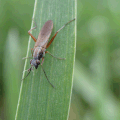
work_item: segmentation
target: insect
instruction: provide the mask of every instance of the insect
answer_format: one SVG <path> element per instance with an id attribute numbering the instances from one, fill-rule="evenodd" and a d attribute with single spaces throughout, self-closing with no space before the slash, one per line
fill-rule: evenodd
<path id="1" fill-rule="evenodd" d="M 37 27 L 38 26 L 36 26 L 28 31 L 28 33 L 32 38 L 35 42 L 34 48 L 31 48 L 31 51 L 33 59 L 30 60 L 31 67 L 27 70 L 28 72 L 28 73 L 22 80 L 26 78 L 29 74 L 33 68 L 34 66 L 37 69 L 40 64 L 46 77 L 48 81 L 52 86 L 53 87 L 54 87 L 50 81 L 49 80 L 44 69 L 42 65 L 44 61 L 44 57 L 46 53 L 50 54 L 51 56 L 56 58 L 59 59 L 66 59 L 64 58 L 58 58 L 54 56 L 48 51 L 45 50 L 51 45 L 51 44 L 56 36 L 60 30 L 61 30 L 69 23 L 75 20 L 75 18 L 73 19 L 68 22 L 58 30 L 48 43 L 49 38 L 52 32 L 53 27 L 53 23 L 52 20 L 49 20 L 45 23 L 40 32 L 37 39 L 33 36 L 30 32 Z M 25 59 L 30 57 L 25 57 L 27 58 L 22 58 Z M 42 59 L 42 62 L 39 61 Z"/>

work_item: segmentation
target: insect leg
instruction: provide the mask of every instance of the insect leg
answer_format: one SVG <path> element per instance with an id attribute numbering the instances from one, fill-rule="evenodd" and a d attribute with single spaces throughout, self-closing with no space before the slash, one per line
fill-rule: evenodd
<path id="1" fill-rule="evenodd" d="M 48 78 L 42 65 L 41 66 L 42 68 L 46 78 L 47 78 L 48 82 L 50 83 L 53 88 L 54 88 L 54 84 L 53 86 L 52 84 L 49 80 Z"/>
<path id="2" fill-rule="evenodd" d="M 47 53 L 51 55 L 53 57 L 58 59 L 65 60 L 65 58 L 59 58 L 54 56 L 48 51 L 44 52 Z"/>
<path id="3" fill-rule="evenodd" d="M 21 59 L 27 59 L 33 57 L 31 56 L 29 57 L 25 57 Z"/>
<path id="4" fill-rule="evenodd" d="M 42 65 L 44 61 L 44 57 L 42 57 L 42 60 L 41 65 Z"/>
<path id="5" fill-rule="evenodd" d="M 33 21 L 34 22 L 36 26 L 29 30 L 28 33 L 36 43 L 37 40 L 30 32 L 37 27 L 36 23 Z"/>
<path id="6" fill-rule="evenodd" d="M 27 59 L 33 57 L 33 53 L 34 49 L 32 47 L 31 50 L 32 56 L 28 57 L 21 58 L 23 59 Z"/>
<path id="7" fill-rule="evenodd" d="M 51 39 L 49 43 L 47 44 L 46 49 L 48 48 L 53 41 L 59 31 L 63 29 L 66 25 L 75 20 L 75 18 L 73 19 L 68 22 L 58 30 L 55 34 Z"/>
<path id="8" fill-rule="evenodd" d="M 33 57 L 33 53 L 34 49 L 32 47 L 31 50 L 32 55 Z"/>

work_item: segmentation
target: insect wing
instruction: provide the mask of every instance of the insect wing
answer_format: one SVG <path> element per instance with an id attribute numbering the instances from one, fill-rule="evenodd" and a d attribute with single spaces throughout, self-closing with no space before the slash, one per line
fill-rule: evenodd
<path id="1" fill-rule="evenodd" d="M 52 20 L 50 20 L 46 22 L 42 28 L 38 36 L 38 38 L 35 44 L 35 46 L 40 46 L 46 48 L 46 46 L 48 42 L 50 36 L 52 32 L 53 27 L 53 23 Z"/>

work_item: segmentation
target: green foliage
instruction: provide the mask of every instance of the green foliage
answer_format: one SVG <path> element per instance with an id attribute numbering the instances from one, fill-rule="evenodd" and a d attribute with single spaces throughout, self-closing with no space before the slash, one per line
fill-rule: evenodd
<path id="1" fill-rule="evenodd" d="M 20 76 L 21 78 L 20 74 L 22 74 L 18 71 L 20 71 L 20 67 L 18 67 L 18 63 L 20 63 L 21 62 L 20 57 L 21 59 L 20 53 L 21 53 L 19 41 L 18 33 L 17 29 L 10 29 L 8 33 L 7 39 L 4 50 L 5 51 L 4 60 L 4 81 L 5 97 L 5 113 L 7 114 L 6 119 L 12 120 L 14 119 L 17 106 L 18 97 L 19 93 L 20 81 Z"/>
<path id="2" fill-rule="evenodd" d="M 119 75 L 120 69 L 120 57 L 119 53 L 120 49 L 119 32 L 120 28 L 119 26 L 120 22 L 118 17 L 119 9 L 117 6 L 115 7 L 112 6 L 118 5 L 119 1 L 109 1 L 103 0 L 105 1 L 84 0 L 80 0 L 82 1 L 78 1 L 78 24 L 77 29 L 78 33 L 76 58 L 77 58 L 75 70 L 74 87 L 74 94 L 77 94 L 77 98 L 79 98 L 79 105 L 72 104 L 71 109 L 75 107 L 79 109 L 78 110 L 80 115 L 75 119 L 92 120 L 119 120 L 120 118 L 120 103 L 119 99 L 120 93 L 118 92 L 120 88 L 119 86 L 120 82 L 119 77 L 120 79 L 120 73 Z M 73 103 L 77 102 L 78 103 L 76 99 L 74 99 Z"/>
<path id="3" fill-rule="evenodd" d="M 119 38 L 120 30 L 119 23 L 120 25 L 120 20 L 119 14 L 120 10 L 120 4 L 119 0 L 97 0 L 99 1 L 91 0 L 78 0 L 77 6 L 77 36 L 76 63 L 72 99 L 69 120 L 97 120 L 108 119 L 120 120 L 120 86 L 120 53 L 120 42 Z M 8 107 L 14 105 L 12 104 L 17 102 L 17 99 L 13 92 L 11 96 L 9 89 L 14 86 L 16 89 L 13 91 L 18 91 L 19 87 L 17 89 L 13 82 L 21 81 L 21 78 L 16 78 L 16 73 L 22 74 L 21 68 L 23 68 L 24 61 L 21 60 L 21 56 L 25 57 L 28 39 L 28 35 L 27 31 L 30 29 L 30 25 L 31 21 L 34 2 L 33 0 L 22 0 L 18 1 L 14 0 L 2 0 L 0 6 L 0 13 L 1 17 L 0 22 L 0 34 L 1 38 L 0 43 L 0 63 L 1 67 L 0 72 L 0 112 L 1 110 L 0 119 L 4 119 L 7 115 L 8 120 L 10 120 L 9 115 L 13 116 L 15 111 L 13 109 L 17 106 L 13 107 Z M 66 3 L 67 2 L 57 3 L 61 0 L 52 1 L 48 1 L 49 5 L 53 4 L 53 7 L 49 9 L 49 7 L 43 7 L 45 0 L 40 6 L 42 10 L 38 11 L 40 13 L 38 14 L 45 13 L 34 18 L 38 26 L 36 30 L 33 30 L 33 36 L 37 37 L 42 26 L 47 21 L 46 17 L 52 19 L 54 23 L 54 27 L 53 32 L 51 36 L 55 35 L 54 34 L 61 26 L 72 18 L 66 19 L 66 17 L 71 17 L 67 13 L 68 10 L 72 12 L 71 8 L 68 9 Z M 4 48 L 10 28 L 17 28 L 20 34 L 19 43 L 21 54 L 16 55 L 15 60 L 19 59 L 20 60 L 15 67 L 11 67 L 11 56 L 7 60 L 4 56 L 8 56 L 10 49 L 7 55 Z M 58 78 L 52 79 L 50 74 L 53 73 L 56 75 L 56 69 L 60 65 L 63 69 L 59 69 L 62 71 L 64 69 L 63 64 L 68 61 L 63 61 L 57 60 L 46 54 L 45 59 L 43 66 L 49 79 L 56 88 L 59 84 L 57 82 Z M 66 34 L 66 30 L 71 28 L 74 23 L 72 23 L 60 32 L 48 50 L 53 54 L 58 57 L 66 57 L 61 50 L 64 51 L 66 50 L 58 46 L 62 44 L 60 40 L 64 41 L 62 35 Z M 33 83 L 37 81 L 36 78 L 39 74 L 41 76 L 40 83 L 37 85 L 49 87 L 50 91 L 56 92 L 57 88 L 53 89 L 47 81 L 40 66 L 37 70 L 34 71 L 34 77 L 32 72 L 28 78 L 23 82 L 28 83 L 29 89 L 34 87 L 35 85 L 30 83 L 29 77 L 31 77 L 36 80 Z M 8 101 L 10 104 L 6 104 L 5 99 L 7 95 L 10 96 L 13 102 Z M 41 98 L 43 99 L 42 103 L 40 100 L 40 106 L 47 99 L 49 102 L 49 96 Z M 53 62 L 57 63 L 57 67 L 52 65 L 52 69 L 50 71 L 48 68 Z M 21 91 L 25 93 L 25 98 L 32 92 Z M 33 48 L 34 44 L 32 39 L 29 48 Z M 26 69 L 30 67 L 28 59 Z M 3 105 L 3 102 L 6 108 L 10 110 L 9 114 Z M 49 93 L 45 87 L 45 90 L 41 89 L 39 90 L 44 91 Z M 28 101 L 33 100 L 28 97 Z M 29 52 L 29 57 L 31 54 L 30 49 Z M 11 74 L 13 79 L 8 79 L 11 78 L 10 75 Z M 60 78 L 61 74 L 57 74 Z M 36 91 L 32 94 L 36 95 Z M 72 4 L 69 0 L 69 5 Z M 62 5 L 60 9 L 59 4 Z M 7 67 L 4 67 L 6 63 Z M 54 72 L 51 72 L 53 68 Z M 57 44 L 59 41 L 61 43 Z M 37 97 L 35 95 L 35 100 Z M 69 47 L 67 44 L 67 48 Z M 61 83 L 61 79 L 59 82 Z M 42 84 L 44 81 L 44 85 Z M 66 7 L 65 9 L 62 8 Z M 28 110 L 31 111 L 31 109 Z"/>
<path id="4" fill-rule="evenodd" d="M 50 81 L 55 87 L 54 89 L 48 82 L 40 66 L 39 67 L 38 69 L 33 71 L 27 78 L 22 81 L 21 86 L 17 111 L 16 112 L 16 120 L 23 119 L 21 120 L 32 119 L 30 120 L 37 119 L 45 120 L 49 119 L 60 120 L 67 119 L 69 110 L 71 93 L 72 85 L 73 72 L 73 68 L 75 53 L 75 21 L 69 23 L 64 29 L 60 31 L 51 45 L 47 50 L 55 56 L 60 57 L 66 58 L 66 60 L 59 60 L 52 57 L 48 54 L 46 54 L 45 59 L 43 66 L 48 77 Z M 58 29 L 62 27 L 65 23 L 74 18 L 75 18 L 75 2 L 74 0 L 68 1 L 70 0 L 62 1 L 55 1 L 57 0 L 49 1 L 45 0 L 39 1 L 36 0 L 34 8 L 33 18 L 37 25 L 37 29 L 33 30 L 32 34 L 36 37 L 37 37 L 41 28 L 47 20 L 52 20 L 54 24 L 54 28 L 51 37 L 53 36 Z M 27 56 L 31 56 L 30 53 L 30 48 L 34 48 L 34 42 L 30 37 L 29 41 L 28 46 Z M 29 68 L 30 67 L 29 60 L 26 59 L 24 70 Z M 25 72 L 24 71 L 23 76 L 24 77 L 25 76 Z M 62 4 L 64 1 L 64 5 Z M 32 27 L 34 26 L 32 23 Z"/>

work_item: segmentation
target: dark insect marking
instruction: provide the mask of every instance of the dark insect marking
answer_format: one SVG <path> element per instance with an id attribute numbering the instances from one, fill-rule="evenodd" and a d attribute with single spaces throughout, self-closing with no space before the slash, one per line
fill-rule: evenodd
<path id="1" fill-rule="evenodd" d="M 43 56 L 43 52 L 40 52 L 38 56 L 38 60 L 40 60 Z"/>

